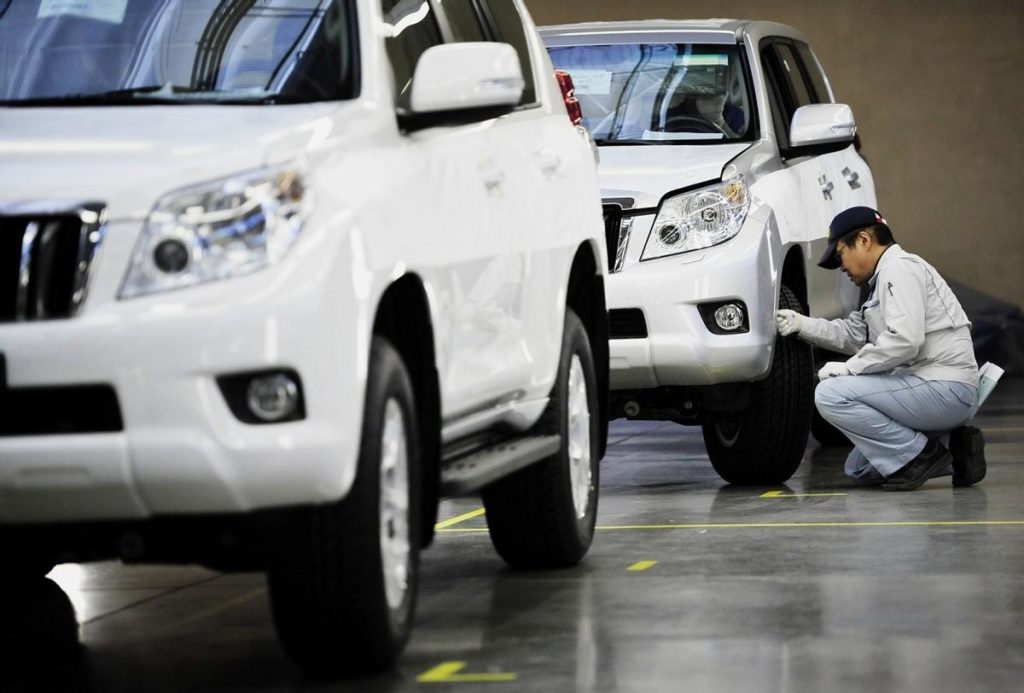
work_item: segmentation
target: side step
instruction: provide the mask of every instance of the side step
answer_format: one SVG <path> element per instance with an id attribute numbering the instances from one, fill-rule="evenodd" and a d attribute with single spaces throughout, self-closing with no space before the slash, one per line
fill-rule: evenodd
<path id="1" fill-rule="evenodd" d="M 470 494 L 498 479 L 528 466 L 558 452 L 562 439 L 557 435 L 535 436 L 518 438 L 481 449 L 445 464 L 441 472 L 441 482 L 440 491 L 442 496 L 451 497 Z"/>

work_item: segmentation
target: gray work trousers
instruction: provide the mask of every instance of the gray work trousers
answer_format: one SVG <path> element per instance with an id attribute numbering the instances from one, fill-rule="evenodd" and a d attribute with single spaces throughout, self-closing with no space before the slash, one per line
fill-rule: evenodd
<path id="1" fill-rule="evenodd" d="M 820 382 L 815 390 L 815 403 L 822 417 L 845 434 L 856 446 L 846 460 L 845 473 L 860 483 L 878 483 L 898 470 L 922 452 L 930 437 L 937 437 L 966 422 L 970 417 L 977 395 L 975 386 L 953 381 L 928 381 L 912 375 L 891 375 L 873 374 L 833 377 Z"/>

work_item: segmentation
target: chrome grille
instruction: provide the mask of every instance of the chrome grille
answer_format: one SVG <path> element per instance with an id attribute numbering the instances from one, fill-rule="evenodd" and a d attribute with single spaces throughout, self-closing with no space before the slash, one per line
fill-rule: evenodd
<path id="1" fill-rule="evenodd" d="M 87 203 L 78 205 L 24 204 L 0 206 L 0 322 L 30 321 L 66 318 L 76 315 L 85 297 L 91 263 L 104 234 L 105 208 L 101 203 Z"/>
<path id="2" fill-rule="evenodd" d="M 632 200 L 607 201 L 603 206 L 606 245 L 610 272 L 614 273 L 621 270 L 628 245 L 633 219 L 625 210 L 629 209 L 632 205 Z"/>

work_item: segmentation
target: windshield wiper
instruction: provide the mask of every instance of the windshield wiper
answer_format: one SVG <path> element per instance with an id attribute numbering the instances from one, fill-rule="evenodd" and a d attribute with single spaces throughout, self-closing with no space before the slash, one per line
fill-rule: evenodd
<path id="1" fill-rule="evenodd" d="M 81 105 L 108 104 L 116 105 L 146 103 L 166 103 L 180 100 L 177 95 L 202 93 L 206 90 L 190 88 L 167 83 L 162 85 L 150 85 L 113 90 L 101 92 L 68 94 L 65 95 L 0 101 L 0 105 L 15 106 L 37 106 L 70 104 Z"/>

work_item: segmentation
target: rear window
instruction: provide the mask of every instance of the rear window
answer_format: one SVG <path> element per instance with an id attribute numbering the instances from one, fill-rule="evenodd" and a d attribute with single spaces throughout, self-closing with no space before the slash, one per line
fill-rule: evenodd
<path id="1" fill-rule="evenodd" d="M 741 51 L 734 45 L 658 43 L 553 47 L 549 51 L 555 67 L 570 72 L 583 110 L 583 123 L 599 144 L 650 142 L 697 144 L 750 139 L 754 138 L 753 105 Z"/>

